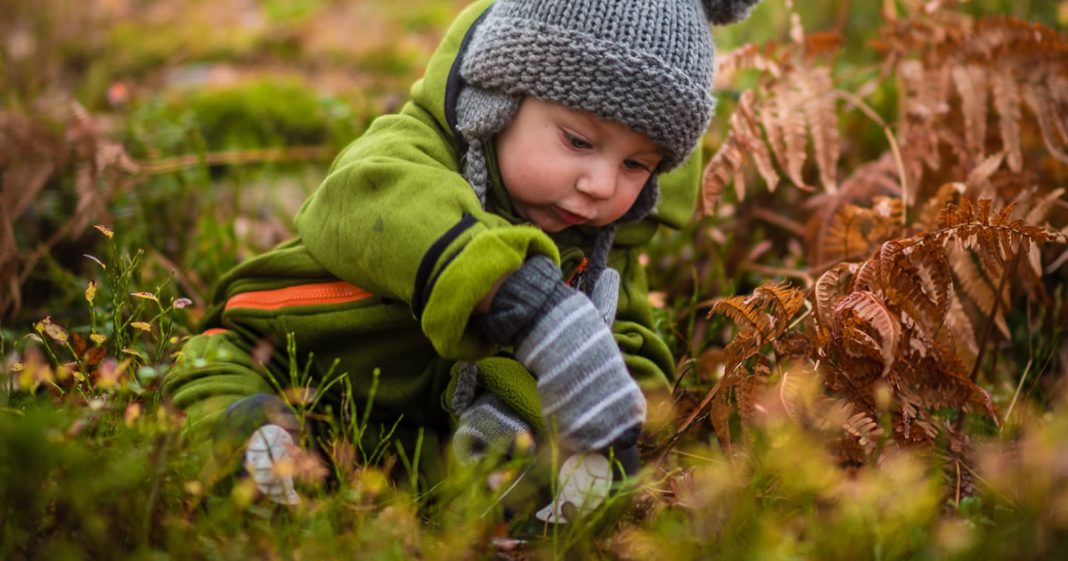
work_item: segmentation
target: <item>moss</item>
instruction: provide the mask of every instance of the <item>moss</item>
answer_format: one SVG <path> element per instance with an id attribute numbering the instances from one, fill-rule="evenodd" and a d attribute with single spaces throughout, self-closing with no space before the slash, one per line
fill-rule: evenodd
<path id="1" fill-rule="evenodd" d="M 172 96 L 167 103 L 169 112 L 175 115 L 190 114 L 204 139 L 206 148 L 210 150 L 334 143 L 340 144 L 355 136 L 364 122 L 351 105 L 335 97 L 318 95 L 313 86 L 297 78 L 258 78 L 222 88 L 201 89 Z"/>

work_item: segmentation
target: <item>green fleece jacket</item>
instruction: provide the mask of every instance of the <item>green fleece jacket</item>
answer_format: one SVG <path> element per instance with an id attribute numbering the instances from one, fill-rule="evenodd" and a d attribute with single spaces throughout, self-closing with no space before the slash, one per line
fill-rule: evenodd
<path id="1" fill-rule="evenodd" d="M 492 188 L 485 210 L 460 172 L 461 143 L 454 129 L 456 97 L 462 85 L 458 72 L 460 56 L 471 27 L 492 2 L 480 1 L 467 8 L 453 24 L 399 113 L 380 117 L 336 158 L 320 188 L 305 202 L 296 218 L 297 238 L 236 267 L 219 281 L 215 308 L 208 314 L 205 327 L 227 328 L 236 344 L 249 354 L 266 340 L 277 350 L 267 366 L 204 373 L 203 365 L 217 359 L 192 351 L 165 386 L 193 424 L 213 421 L 226 406 L 257 385 L 251 370 L 270 371 L 285 377 L 290 370 L 282 355 L 287 332 L 295 337 L 298 360 L 314 362 L 311 372 L 347 374 L 358 400 L 368 393 L 375 368 L 380 371 L 374 405 L 383 420 L 400 415 L 413 425 L 449 424 L 443 398 L 456 360 L 478 360 L 502 352 L 469 322 L 476 305 L 500 277 L 517 269 L 530 255 L 543 254 L 560 264 L 566 279 L 579 265 L 597 234 L 593 228 L 572 228 L 550 236 L 515 215 L 489 148 Z M 654 332 L 646 278 L 638 256 L 660 225 L 678 227 L 691 216 L 698 185 L 699 163 L 696 156 L 680 168 L 661 177 L 661 202 L 645 221 L 620 228 L 608 261 L 622 276 L 618 314 L 613 330 L 629 370 L 644 388 L 667 387 L 674 375 L 672 354 Z M 367 297 L 341 303 L 301 300 L 298 305 L 246 308 L 232 300 L 240 294 L 341 280 L 370 292 Z M 523 370 L 492 368 L 483 385 L 502 396 L 535 426 L 540 426 L 534 380 Z"/>

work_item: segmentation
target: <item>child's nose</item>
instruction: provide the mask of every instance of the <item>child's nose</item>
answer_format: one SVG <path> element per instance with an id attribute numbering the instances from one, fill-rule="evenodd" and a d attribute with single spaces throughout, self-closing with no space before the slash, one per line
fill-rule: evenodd
<path id="1" fill-rule="evenodd" d="M 618 172 L 612 165 L 601 165 L 594 166 L 585 173 L 579 180 L 577 186 L 578 191 L 592 198 L 600 200 L 607 200 L 615 193 L 619 176 Z"/>

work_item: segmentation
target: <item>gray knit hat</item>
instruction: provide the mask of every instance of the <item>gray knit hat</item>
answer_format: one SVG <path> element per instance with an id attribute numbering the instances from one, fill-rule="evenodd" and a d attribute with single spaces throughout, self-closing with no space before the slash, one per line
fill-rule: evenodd
<path id="1" fill-rule="evenodd" d="M 707 129 L 715 102 L 710 92 L 713 73 L 713 46 L 708 23 L 724 24 L 743 19 L 758 0 L 498 0 L 489 10 L 467 47 L 459 73 L 467 84 L 457 102 L 457 127 L 469 144 L 464 173 L 483 201 L 485 196 L 485 162 L 481 145 L 508 124 L 523 96 L 531 96 L 621 123 L 648 136 L 662 151 L 663 159 L 656 172 L 668 171 L 685 161 Z M 641 219 L 654 208 L 659 190 L 654 176 L 621 224 Z M 604 255 L 595 255 L 611 245 L 611 229 L 598 241 L 591 259 L 591 269 L 603 266 Z"/>

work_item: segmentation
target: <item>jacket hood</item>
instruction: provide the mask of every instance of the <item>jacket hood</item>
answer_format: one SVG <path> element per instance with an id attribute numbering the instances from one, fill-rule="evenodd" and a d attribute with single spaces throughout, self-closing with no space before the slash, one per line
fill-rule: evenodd
<path id="1" fill-rule="evenodd" d="M 427 110 L 434 118 L 442 130 L 446 131 L 456 145 L 460 147 L 459 153 L 463 153 L 466 147 L 463 139 L 456 129 L 456 110 L 457 100 L 464 84 L 460 74 L 460 65 L 463 53 L 470 41 L 474 30 L 494 0 L 482 0 L 472 4 L 457 17 L 446 33 L 442 41 L 427 63 L 423 77 L 412 86 L 410 93 L 412 101 Z"/>

